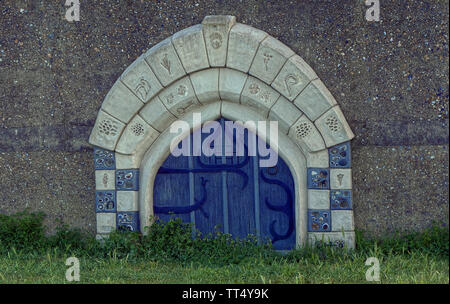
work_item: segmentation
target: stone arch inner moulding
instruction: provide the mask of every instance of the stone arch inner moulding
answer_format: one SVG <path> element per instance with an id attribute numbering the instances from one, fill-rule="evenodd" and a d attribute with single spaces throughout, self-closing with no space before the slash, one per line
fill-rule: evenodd
<path id="1" fill-rule="evenodd" d="M 115 83 L 103 101 L 89 139 L 94 148 L 96 192 L 97 232 L 99 239 L 118 228 L 144 232 L 154 214 L 155 182 L 161 167 L 169 157 L 170 141 L 179 134 L 170 133 L 170 125 L 177 120 L 187 121 L 193 131 L 199 127 L 193 119 L 193 113 L 201 113 L 202 122 L 225 119 L 236 121 L 278 121 L 278 152 L 292 177 L 295 246 L 300 246 L 309 241 L 325 240 L 329 245 L 354 247 L 354 233 L 350 147 L 350 141 L 354 136 L 337 102 L 309 65 L 288 47 L 265 32 L 237 22 L 234 16 L 206 16 L 202 23 L 180 31 L 151 48 L 128 67 Z M 259 137 L 268 142 L 265 132 L 254 129 Z M 195 204 L 195 193 L 187 204 Z M 256 211 L 253 220 L 259 221 Z"/>

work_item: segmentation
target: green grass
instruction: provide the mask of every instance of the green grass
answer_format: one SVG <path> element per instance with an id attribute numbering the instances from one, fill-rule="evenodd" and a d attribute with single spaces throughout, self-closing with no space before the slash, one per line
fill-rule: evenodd
<path id="1" fill-rule="evenodd" d="M 108 258 L 101 259 L 85 257 L 80 257 L 80 283 L 209 283 L 288 283 L 297 284 L 320 283 L 378 283 L 365 281 L 365 273 L 368 268 L 365 264 L 366 256 L 359 254 L 354 254 L 350 257 L 341 259 L 328 260 L 310 259 L 306 258 L 296 262 L 284 260 L 275 261 L 268 263 L 257 259 L 249 260 L 239 264 L 223 265 L 222 266 L 152 261 L 143 259 L 135 260 Z M 380 257 L 380 283 L 449 283 L 449 264 L 447 259 L 437 259 L 428 255 L 415 253 L 408 256 L 402 256 L 396 255 Z M 0 257 L 0 283 L 68 283 L 65 278 L 66 269 L 64 257 L 50 255 L 33 258 L 14 255 Z"/>
<path id="2" fill-rule="evenodd" d="M 67 257 L 74 256 L 80 259 L 80 283 L 266 283 L 289 283 L 298 284 L 321 283 L 449 283 L 449 234 L 448 227 L 433 226 L 421 232 L 406 233 L 375 239 L 367 237 L 361 232 L 357 232 L 357 248 L 353 250 L 340 249 L 327 246 L 307 247 L 283 255 L 272 250 L 270 246 L 258 243 L 254 238 L 236 240 L 225 234 L 218 233 L 213 235 L 192 237 L 190 225 L 173 220 L 165 224 L 157 223 L 150 228 L 147 236 L 131 233 L 116 232 L 101 244 L 79 230 L 70 230 L 62 226 L 55 236 L 45 236 L 42 224 L 43 215 L 21 213 L 11 216 L 0 215 L 0 283 L 66 283 L 65 274 L 68 267 L 65 263 Z M 368 257 L 377 257 L 380 262 L 380 282 L 366 282 L 365 275 L 368 268 L 364 263 Z"/>

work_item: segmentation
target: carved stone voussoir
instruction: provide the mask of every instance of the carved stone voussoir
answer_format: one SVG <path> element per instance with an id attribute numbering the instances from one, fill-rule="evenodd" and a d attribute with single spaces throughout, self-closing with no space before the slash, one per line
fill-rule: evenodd
<path id="1" fill-rule="evenodd" d="M 316 79 L 311 81 L 307 87 L 302 91 L 294 101 L 295 105 L 305 113 L 310 120 L 315 121 L 319 117 L 326 111 L 338 103 L 336 101 L 334 98 L 326 87 L 320 79 Z"/>
<path id="2" fill-rule="evenodd" d="M 202 25 L 198 25 L 192 26 L 177 33 L 172 36 L 172 42 L 179 57 L 183 66 L 187 73 L 191 73 L 199 70 L 204 69 L 209 67 L 209 63 L 202 29 Z"/>
<path id="3" fill-rule="evenodd" d="M 92 131 L 89 139 L 89 143 L 96 146 L 109 150 L 113 151 L 125 125 L 122 122 L 108 114 L 100 110 L 97 117 L 94 127 Z"/>
<path id="4" fill-rule="evenodd" d="M 171 38 L 167 38 L 153 47 L 144 54 L 144 58 L 151 68 L 163 86 L 167 86 L 178 79 L 186 75 L 186 73 L 176 52 L 171 41 Z"/>
<path id="5" fill-rule="evenodd" d="M 294 55 L 294 52 L 288 47 L 276 39 L 271 36 L 267 36 L 261 43 L 251 66 L 249 73 L 253 76 L 260 79 L 270 85 L 285 63 L 287 59 Z"/>
<path id="6" fill-rule="evenodd" d="M 276 89 L 289 100 L 294 100 L 303 89 L 313 80 L 318 77 L 308 64 L 298 55 L 295 55 L 288 59 L 288 60 L 279 73 L 271 85 Z"/>
<path id="7" fill-rule="evenodd" d="M 315 124 L 322 135 L 325 141 L 327 148 L 350 140 L 354 137 L 354 135 L 343 114 L 339 106 L 334 106 L 325 113 L 319 118 L 315 122 Z"/>
<path id="8" fill-rule="evenodd" d="M 227 61 L 226 66 L 243 72 L 248 73 L 261 41 L 269 35 L 265 32 L 243 24 L 238 23 L 233 26 L 229 34 L 228 48 Z"/>
<path id="9" fill-rule="evenodd" d="M 141 100 L 139 100 L 119 79 L 113 86 L 105 98 L 102 104 L 101 109 L 111 115 L 123 122 L 127 123 L 134 115 L 144 104 Z"/>
<path id="10" fill-rule="evenodd" d="M 226 59 L 228 44 L 228 40 L 229 32 L 231 28 L 236 22 L 236 18 L 233 16 L 206 16 L 202 23 L 203 32 L 209 61 L 211 67 L 224 67 L 226 63 Z"/>

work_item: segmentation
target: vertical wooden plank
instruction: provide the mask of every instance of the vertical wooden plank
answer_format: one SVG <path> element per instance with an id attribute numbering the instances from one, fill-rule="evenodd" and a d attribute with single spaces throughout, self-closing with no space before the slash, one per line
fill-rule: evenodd
<path id="1" fill-rule="evenodd" d="M 260 212 L 260 207 L 259 186 L 259 180 L 258 176 L 259 166 L 259 160 L 258 153 L 256 157 L 252 157 L 253 163 L 253 177 L 254 175 L 253 182 L 254 199 L 255 209 L 254 207 L 255 212 L 254 216 L 255 220 L 256 235 L 260 240 L 261 234 Z"/>
<path id="2" fill-rule="evenodd" d="M 217 231 L 224 232 L 222 199 L 223 195 L 222 188 L 222 172 L 218 170 L 217 156 L 206 156 L 202 153 L 201 157 L 192 157 L 195 172 L 194 175 L 194 182 L 195 204 L 204 199 L 206 200 L 202 207 L 194 212 L 196 227 L 203 234 L 213 233 Z M 210 134 L 202 134 L 202 143 L 207 138 Z"/>
<path id="3" fill-rule="evenodd" d="M 253 160 L 254 156 L 248 156 L 248 146 L 244 156 L 231 157 L 227 158 L 227 164 L 234 169 L 227 171 L 227 184 L 228 196 L 229 224 L 230 232 L 234 237 L 245 238 L 250 234 L 255 235 L 257 234 L 255 221 L 254 186 L 253 182 L 254 178 L 253 165 Z M 245 129 L 245 143 L 247 143 L 248 137 L 248 131 Z M 235 143 L 236 137 L 233 135 L 234 148 L 237 148 Z"/>
<path id="4" fill-rule="evenodd" d="M 190 203 L 189 194 L 190 196 L 189 185 L 189 176 L 188 172 L 182 173 L 175 172 L 179 169 L 188 169 L 188 157 L 184 156 L 176 157 L 170 155 L 163 164 L 158 173 L 155 179 L 154 188 L 154 206 L 155 216 L 156 216 L 163 221 L 167 221 L 172 217 L 179 217 L 185 222 L 190 222 L 190 218 L 189 213 L 169 214 L 169 212 L 179 212 L 180 207 L 189 207 Z M 162 213 L 157 211 L 163 209 Z M 180 189 L 184 189 L 184 191 L 180 191 Z M 162 207 L 159 210 L 158 207 Z"/>

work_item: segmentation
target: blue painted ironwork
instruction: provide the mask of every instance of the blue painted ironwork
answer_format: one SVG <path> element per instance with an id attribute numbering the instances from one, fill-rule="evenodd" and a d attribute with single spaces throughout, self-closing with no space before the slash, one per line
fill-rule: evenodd
<path id="1" fill-rule="evenodd" d="M 203 188 L 203 193 L 202 198 L 198 199 L 194 199 L 196 204 L 192 205 L 179 207 L 175 207 L 171 206 L 171 207 L 154 206 L 154 213 L 159 214 L 182 214 L 189 213 L 193 211 L 200 210 L 204 216 L 206 218 L 210 218 L 208 214 L 202 207 L 206 201 L 207 197 L 206 184 L 208 180 L 203 177 L 201 177 L 201 184 Z M 170 173 L 175 173 L 169 171 L 164 173 Z"/>
<path id="2" fill-rule="evenodd" d="M 287 198 L 285 204 L 281 205 L 275 205 L 270 203 L 267 197 L 265 199 L 265 203 L 267 207 L 271 210 L 284 213 L 288 219 L 288 229 L 284 234 L 280 234 L 276 232 L 274 227 L 277 220 L 273 220 L 270 224 L 270 233 L 272 236 L 271 240 L 273 244 L 274 243 L 279 240 L 283 240 L 289 238 L 293 231 L 294 231 L 295 225 L 294 213 L 293 212 L 294 202 L 292 192 L 286 183 L 276 179 L 270 179 L 265 176 L 263 170 L 260 170 L 260 176 L 263 181 L 269 184 L 279 185 L 285 191 Z"/>

